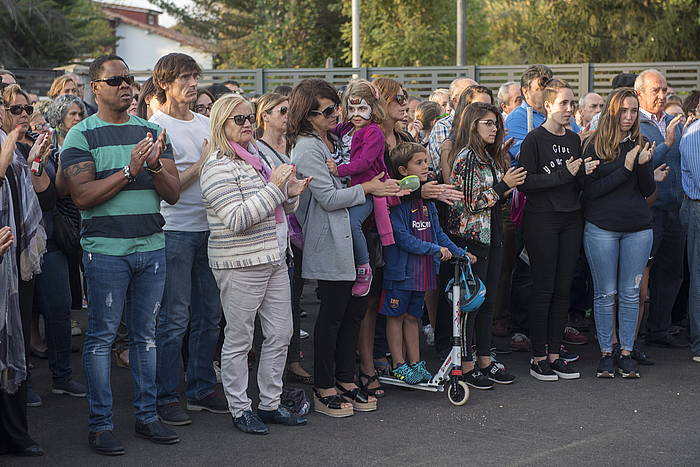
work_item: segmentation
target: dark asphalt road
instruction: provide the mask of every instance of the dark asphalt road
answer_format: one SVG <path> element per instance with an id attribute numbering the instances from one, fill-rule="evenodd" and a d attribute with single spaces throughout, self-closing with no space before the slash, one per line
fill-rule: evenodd
<path id="1" fill-rule="evenodd" d="M 390 387 L 377 412 L 357 414 L 347 419 L 334 419 L 311 413 L 308 426 L 293 428 L 272 426 L 270 436 L 245 435 L 234 429 L 229 415 L 192 413 L 193 425 L 175 428 L 183 440 L 175 446 L 159 446 L 133 436 L 131 379 L 127 370 L 112 367 L 116 433 L 125 445 L 128 454 L 114 459 L 96 455 L 87 446 L 87 401 L 50 394 L 50 374 L 45 360 L 34 359 L 34 387 L 44 398 L 44 407 L 28 409 L 31 433 L 47 452 L 41 459 L 0 458 L 0 466 L 29 465 L 74 466 L 91 465 L 164 465 L 168 466 L 217 465 L 302 465 L 306 466 L 393 465 L 604 466 L 700 466 L 700 438 L 697 427 L 700 416 L 700 364 L 692 362 L 689 350 L 648 349 L 658 364 L 642 368 L 641 380 L 596 380 L 594 372 L 597 361 L 596 342 L 587 345 L 574 347 L 583 354 L 578 366 L 582 373 L 581 380 L 541 383 L 528 376 L 528 356 L 522 352 L 503 356 L 502 360 L 518 378 L 515 384 L 488 391 L 473 390 L 465 407 L 451 407 L 445 395 Z M 311 316 L 302 320 L 302 328 L 312 331 L 315 305 L 305 302 Z M 307 356 L 305 366 L 311 369 L 311 339 L 301 345 Z M 79 356 L 74 353 L 73 364 L 78 379 L 83 380 Z M 433 351 L 424 353 L 433 370 L 438 365 Z"/>

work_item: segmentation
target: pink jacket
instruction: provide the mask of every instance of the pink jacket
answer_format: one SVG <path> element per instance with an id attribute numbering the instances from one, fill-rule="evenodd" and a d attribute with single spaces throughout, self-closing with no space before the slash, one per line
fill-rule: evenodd
<path id="1" fill-rule="evenodd" d="M 382 181 L 388 179 L 388 171 L 384 161 L 385 138 L 383 131 L 377 123 L 371 123 L 353 133 L 350 156 L 350 163 L 338 165 L 338 173 L 340 177 L 351 176 L 350 185 L 352 186 L 369 181 L 377 175 L 383 173 Z M 395 244 L 391 225 L 388 201 L 386 197 L 373 197 L 374 217 L 378 232 L 383 246 Z M 353 124 L 349 122 L 339 124 L 334 131 L 341 137 L 353 129 Z"/>

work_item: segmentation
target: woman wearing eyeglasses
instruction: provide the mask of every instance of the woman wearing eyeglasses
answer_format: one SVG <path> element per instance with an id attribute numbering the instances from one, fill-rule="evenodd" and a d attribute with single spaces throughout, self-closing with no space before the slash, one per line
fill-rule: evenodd
<path id="1" fill-rule="evenodd" d="M 527 176 L 523 169 L 509 168 L 509 159 L 503 145 L 504 131 L 502 118 L 498 109 L 491 104 L 476 102 L 461 108 L 461 113 L 455 116 L 454 143 L 446 158 L 450 169 L 449 181 L 464 193 L 464 200 L 456 202 L 450 207 L 447 223 L 447 230 L 457 245 L 466 249 L 477 257 L 474 267 L 476 273 L 485 284 L 487 292 L 486 299 L 480 308 L 462 320 L 462 369 L 464 382 L 477 389 L 491 389 L 494 383 L 509 384 L 516 378 L 492 361 L 490 354 L 494 300 L 498 291 L 497 285 L 500 277 L 503 245 L 502 203 L 513 188 L 522 184 Z M 472 343 L 476 345 L 476 363 L 472 356 Z"/>
<path id="2" fill-rule="evenodd" d="M 295 87 L 289 98 L 288 145 L 293 163 L 297 165 L 298 173 L 311 178 L 310 189 L 302 197 L 297 215 L 301 222 L 304 236 L 303 278 L 317 280 L 321 304 L 314 330 L 314 376 L 315 410 L 331 417 L 344 417 L 352 415 L 354 411 L 376 411 L 377 400 L 358 387 L 355 381 L 355 359 L 360 323 L 367 308 L 367 297 L 353 297 L 352 290 L 356 277 L 350 221 L 347 208 L 365 203 L 366 195 L 391 196 L 399 193 L 398 182 L 394 180 L 380 181 L 381 174 L 368 181 L 350 187 L 346 186 L 341 178 L 331 175 L 326 164 L 340 148 L 340 142 L 331 132 L 337 125 L 339 97 L 334 87 L 321 79 L 304 79 Z"/>
<path id="3" fill-rule="evenodd" d="M 209 118 L 211 111 L 212 107 L 215 100 L 214 96 L 208 89 L 202 88 L 197 89 L 197 99 L 194 106 L 193 110 L 197 113 L 201 114 Z"/>
<path id="4" fill-rule="evenodd" d="M 214 104 L 211 114 L 211 154 L 202 168 L 200 183 L 207 210 L 210 233 L 208 250 L 209 262 L 218 285 L 227 324 L 221 358 L 222 381 L 236 428 L 247 433 L 266 434 L 269 430 L 266 424 L 303 425 L 307 420 L 289 412 L 280 404 L 283 371 L 292 330 L 290 286 L 287 263 L 288 229 L 285 215 L 296 210 L 299 196 L 309 183 L 309 179 L 297 179 L 293 165 L 282 164 L 272 169 L 260 155 L 253 139 L 255 117 L 250 104 L 240 95 L 226 94 Z M 248 377 L 248 353 L 252 346 L 256 315 L 260 317 L 264 338 L 259 360 L 258 379 L 260 398 L 257 413 L 252 411 L 252 401 L 247 397 Z"/>
<path id="5" fill-rule="evenodd" d="M 257 103 L 257 131 L 259 136 L 257 140 L 260 153 L 269 164 L 274 167 L 283 164 L 290 164 L 290 159 L 287 154 L 286 141 L 289 101 L 287 96 L 272 92 L 261 96 Z M 291 381 L 309 385 L 313 383 L 313 378 L 300 363 L 301 355 L 300 341 L 302 334 L 309 335 L 300 328 L 301 308 L 300 303 L 304 285 L 304 280 L 301 274 L 303 255 L 303 237 L 297 217 L 293 214 L 288 216 L 291 249 L 293 254 L 291 271 L 293 332 L 287 357 L 287 379 Z"/>

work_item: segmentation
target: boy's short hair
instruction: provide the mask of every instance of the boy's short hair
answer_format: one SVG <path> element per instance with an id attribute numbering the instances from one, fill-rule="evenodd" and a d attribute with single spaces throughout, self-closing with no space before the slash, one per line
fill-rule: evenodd
<path id="1" fill-rule="evenodd" d="M 391 152 L 389 156 L 392 164 L 392 169 L 394 174 L 399 174 L 398 167 L 406 167 L 415 154 L 422 153 L 427 153 L 427 149 L 420 144 L 413 142 L 403 142 L 395 147 Z"/>

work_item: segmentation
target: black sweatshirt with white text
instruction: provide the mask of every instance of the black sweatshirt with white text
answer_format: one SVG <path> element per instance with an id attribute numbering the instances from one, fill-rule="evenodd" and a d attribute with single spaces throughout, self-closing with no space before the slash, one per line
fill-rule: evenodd
<path id="1" fill-rule="evenodd" d="M 582 163 L 576 176 L 572 175 L 567 168 L 566 160 L 572 157 L 577 160 L 581 155 L 581 144 L 579 136 L 575 133 L 567 129 L 564 135 L 559 136 L 552 133 L 541 126 L 528 133 L 521 146 L 519 160 L 519 167 L 523 167 L 527 172 L 525 182 L 517 188 L 527 196 L 525 211 L 538 212 L 573 212 L 581 209 L 580 195 L 585 171 Z"/>

